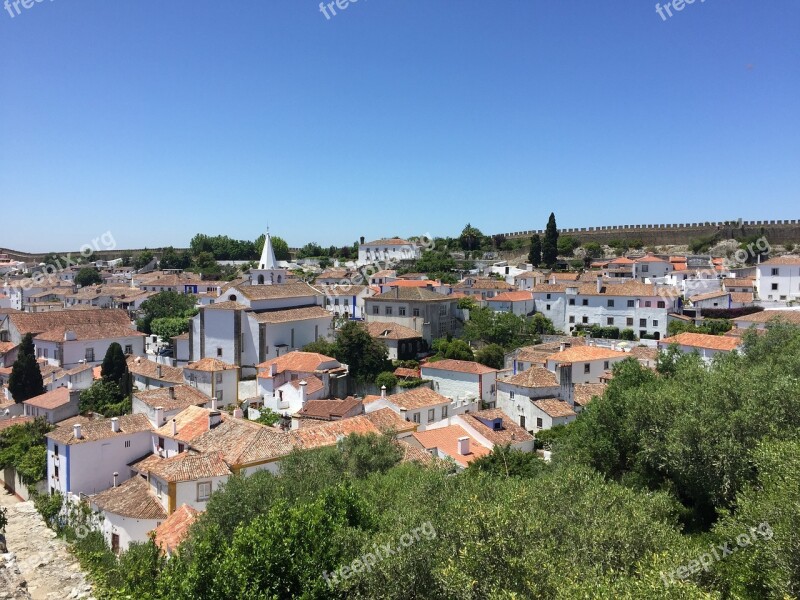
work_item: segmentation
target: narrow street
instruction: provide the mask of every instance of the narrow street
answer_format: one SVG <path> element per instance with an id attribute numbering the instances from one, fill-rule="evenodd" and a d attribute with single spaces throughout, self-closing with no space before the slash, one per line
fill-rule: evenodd
<path id="1" fill-rule="evenodd" d="M 91 598 L 91 587 L 77 560 L 69 551 L 66 543 L 47 527 L 31 502 L 23 502 L 0 488 L 0 506 L 8 508 L 8 524 L 6 528 L 6 540 L 9 554 L 0 555 L 0 580 L 4 585 L 0 587 L 0 600 L 10 599 L 59 600 Z M 19 586 L 20 576 L 27 583 Z M 26 587 L 29 596 L 23 592 Z M 18 575 L 13 571 L 20 570 Z"/>

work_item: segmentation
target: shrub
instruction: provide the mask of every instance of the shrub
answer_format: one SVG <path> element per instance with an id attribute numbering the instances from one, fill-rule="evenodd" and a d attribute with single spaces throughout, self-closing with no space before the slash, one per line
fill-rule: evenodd
<path id="1" fill-rule="evenodd" d="M 396 376 L 391 372 L 386 371 L 379 374 L 376 379 L 376 384 L 380 387 L 385 386 L 387 390 L 391 390 L 395 388 L 398 384 L 398 380 Z"/>
<path id="2" fill-rule="evenodd" d="M 625 329 L 620 332 L 620 339 L 629 341 L 633 341 L 637 338 L 636 337 L 634 330 L 630 329 Z"/>

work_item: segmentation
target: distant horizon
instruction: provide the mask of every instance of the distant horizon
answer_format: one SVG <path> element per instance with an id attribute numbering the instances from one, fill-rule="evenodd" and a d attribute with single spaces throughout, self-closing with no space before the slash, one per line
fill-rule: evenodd
<path id="1" fill-rule="evenodd" d="M 608 223 L 600 225 L 563 226 L 555 214 L 560 233 L 577 229 L 600 229 L 634 227 L 643 227 L 667 225 L 691 225 L 695 223 L 699 226 L 709 223 L 759 223 L 793 221 L 800 222 L 800 218 L 760 219 L 751 219 L 747 218 L 699 220 L 685 219 L 661 223 L 657 222 L 641 223 Z M 78 253 L 84 244 L 92 245 L 92 239 L 76 245 L 74 249 L 31 249 L 5 246 L 0 243 L 0 253 L 6 250 L 16 252 L 31 254 L 64 253 Z M 172 243 L 160 245 L 124 246 L 117 243 L 115 247 L 107 249 L 116 252 L 121 251 L 157 250 L 170 247 L 180 250 L 189 248 L 189 240 L 185 245 Z M 323 243 L 314 239 L 309 239 L 295 245 L 278 232 L 271 229 L 269 234 L 285 240 L 290 248 L 298 249 L 308 243 L 316 243 L 326 248 L 332 245 L 338 248 L 352 245 L 360 240 L 360 235 L 350 242 L 332 243 Z M 486 231 L 474 222 L 469 222 L 486 236 L 505 235 L 528 231 L 544 231 L 546 222 L 539 227 L 524 227 L 513 231 L 499 232 Z M 255 241 L 261 234 L 251 239 L 222 232 L 200 231 L 191 235 L 203 234 L 211 236 L 227 236 L 232 239 Z M 431 234 L 435 238 L 457 238 L 468 223 L 464 222 L 453 234 Z M 394 237 L 395 233 L 387 232 L 373 236 L 365 236 L 365 242 Z M 421 232 L 413 234 L 398 236 L 404 239 L 426 235 L 430 232 Z M 98 242 L 102 239 L 98 236 L 94 241 L 94 248 L 101 250 L 106 249 Z"/>

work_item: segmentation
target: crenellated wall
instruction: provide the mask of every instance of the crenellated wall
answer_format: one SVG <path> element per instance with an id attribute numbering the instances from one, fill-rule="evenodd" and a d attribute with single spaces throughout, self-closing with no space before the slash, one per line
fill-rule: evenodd
<path id="1" fill-rule="evenodd" d="M 559 230 L 560 234 L 574 237 L 583 243 L 590 242 L 606 244 L 614 240 L 640 240 L 646 245 L 683 245 L 699 238 L 715 235 L 722 239 L 737 239 L 763 233 L 771 243 L 781 244 L 789 242 L 800 242 L 800 219 L 792 220 L 708 222 L 675 224 L 627 225 L 579 228 L 565 228 Z M 529 230 L 501 234 L 508 238 L 528 238 L 535 234 L 545 235 L 543 230 Z"/>

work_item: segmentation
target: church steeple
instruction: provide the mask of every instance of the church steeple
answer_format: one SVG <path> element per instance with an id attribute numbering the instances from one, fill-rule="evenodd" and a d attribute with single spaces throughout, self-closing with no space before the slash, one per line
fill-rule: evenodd
<path id="1" fill-rule="evenodd" d="M 285 283 L 287 275 L 287 270 L 280 268 L 276 260 L 271 240 L 271 236 L 268 229 L 266 234 L 261 256 L 257 269 L 251 269 L 250 273 L 251 285 L 268 285 Z"/>

